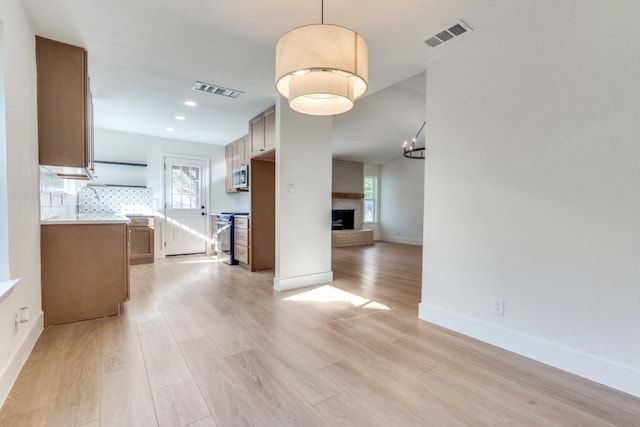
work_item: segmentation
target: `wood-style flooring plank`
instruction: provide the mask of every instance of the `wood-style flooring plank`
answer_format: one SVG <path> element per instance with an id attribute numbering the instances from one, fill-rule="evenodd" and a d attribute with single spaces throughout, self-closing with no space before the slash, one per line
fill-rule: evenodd
<path id="1" fill-rule="evenodd" d="M 145 426 L 166 425 L 206 427 L 215 426 L 524 426 L 640 426 L 640 400 L 418 319 L 418 306 L 421 296 L 421 247 L 378 242 L 374 246 L 333 249 L 334 283 L 284 292 L 273 290 L 273 271 L 253 272 L 218 262 L 210 255 L 173 257 L 147 265 L 131 266 L 131 301 L 124 304 L 121 316 L 45 328 L 0 412 L 0 426 Z"/>
<path id="2" fill-rule="evenodd" d="M 293 421 L 275 407 L 271 403 L 260 390 L 256 390 L 254 383 L 238 369 L 234 369 L 230 362 L 220 355 L 218 349 L 214 346 L 209 338 L 200 339 L 180 344 L 183 352 L 215 421 L 220 426 L 257 426 L 294 425 Z"/>
<path id="3" fill-rule="evenodd" d="M 104 320 L 103 370 L 105 373 L 127 368 L 144 364 L 138 333 L 137 326 L 135 320 L 126 316 L 108 318 Z"/>
<path id="4" fill-rule="evenodd" d="M 217 425 L 211 416 L 206 418 L 202 419 L 188 425 L 188 427 L 217 427 Z"/>
<path id="5" fill-rule="evenodd" d="M 315 405 L 316 410 L 324 420 L 324 424 L 337 427 L 356 426 L 387 426 L 386 422 L 376 416 L 369 407 L 364 405 L 357 399 L 345 392 L 342 392 Z"/>
<path id="6" fill-rule="evenodd" d="M 0 419 L 7 418 L 13 415 L 29 413 L 37 409 L 45 408 L 56 396 L 58 372 L 63 368 L 63 357 L 65 347 L 73 328 L 55 327 L 50 327 L 45 329 L 39 338 L 32 352 L 21 371 L 11 391 L 0 410 Z"/>
<path id="7" fill-rule="evenodd" d="M 61 368 L 56 379 L 55 398 L 48 404 L 50 416 L 56 420 L 52 425 L 81 425 L 99 418 L 102 380 L 103 335 L 104 329 L 102 320 L 93 320 L 58 327 L 71 329 L 71 334 L 65 345 Z"/>
<path id="8" fill-rule="evenodd" d="M 366 406 L 371 414 L 383 424 L 392 425 L 415 426 L 424 425 L 425 421 L 422 415 L 421 408 L 413 407 L 407 403 L 406 395 L 410 393 L 410 384 L 398 385 L 385 375 L 370 372 L 362 369 L 359 363 L 346 359 L 322 370 L 337 386 L 348 393 L 359 401 L 361 405 Z"/>
<path id="9" fill-rule="evenodd" d="M 188 368 L 183 356 L 164 319 L 156 319 L 138 323 L 141 344 L 151 391 L 158 420 L 160 426 L 183 426 L 206 417 L 210 415 L 206 404 Z"/>
<path id="10" fill-rule="evenodd" d="M 136 366 L 131 368 L 122 369 L 105 374 L 103 379 L 100 418 L 100 427 L 150 427 L 158 425 L 156 414 L 146 371 L 145 366 Z"/>
<path id="11" fill-rule="evenodd" d="M 252 350 L 225 357 L 228 361 L 227 370 L 233 371 L 238 379 L 242 378 L 244 383 L 248 385 L 254 395 L 258 394 L 262 396 L 277 413 L 281 418 L 280 422 L 287 425 L 304 426 L 320 426 L 320 417 L 313 407 L 300 396 L 297 390 L 277 376 L 277 371 L 273 372 L 265 361 L 259 359 Z"/>

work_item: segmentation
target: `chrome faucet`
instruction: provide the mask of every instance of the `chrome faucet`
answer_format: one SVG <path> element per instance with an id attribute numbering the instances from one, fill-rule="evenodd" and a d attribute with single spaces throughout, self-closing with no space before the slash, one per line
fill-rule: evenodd
<path id="1" fill-rule="evenodd" d="M 91 187 L 93 186 L 86 186 L 80 189 L 81 192 L 84 188 L 85 189 L 93 191 L 94 195 L 99 204 L 101 200 L 100 196 L 95 188 Z M 80 214 L 80 194 L 78 191 L 78 197 L 76 205 L 76 214 Z"/>
<path id="2" fill-rule="evenodd" d="M 90 190 L 94 192 L 95 196 L 99 203 L 101 201 L 100 197 L 97 191 L 94 187 L 88 185 L 83 188 L 89 190 Z"/>

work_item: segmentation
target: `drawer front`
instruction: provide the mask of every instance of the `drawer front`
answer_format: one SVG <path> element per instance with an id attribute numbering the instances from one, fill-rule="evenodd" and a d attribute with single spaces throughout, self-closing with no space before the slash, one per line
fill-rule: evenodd
<path id="1" fill-rule="evenodd" d="M 244 229 L 235 229 L 234 231 L 234 235 L 235 243 L 241 245 L 245 246 L 249 246 L 249 239 L 248 234 L 249 236 L 248 230 Z"/>
<path id="2" fill-rule="evenodd" d="M 249 218 L 247 217 L 235 217 L 234 220 L 234 227 L 237 229 L 248 229 L 249 227 Z"/>
<path id="3" fill-rule="evenodd" d="M 154 218 L 152 217 L 129 217 L 130 221 L 130 226 L 145 226 L 153 228 L 154 226 Z"/>
<path id="4" fill-rule="evenodd" d="M 249 264 L 249 252 L 247 247 L 245 246 L 239 245 L 235 245 L 234 248 L 234 258 L 240 262 L 244 263 L 245 264 Z"/>

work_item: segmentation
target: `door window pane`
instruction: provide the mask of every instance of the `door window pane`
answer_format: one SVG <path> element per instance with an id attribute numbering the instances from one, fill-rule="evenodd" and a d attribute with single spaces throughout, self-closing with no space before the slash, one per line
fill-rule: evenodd
<path id="1" fill-rule="evenodd" d="M 195 209 L 199 208 L 200 202 L 199 198 L 200 194 L 201 184 L 200 180 L 201 172 L 200 167 L 195 166 L 177 165 L 172 165 L 171 176 L 171 205 L 172 209 Z"/>

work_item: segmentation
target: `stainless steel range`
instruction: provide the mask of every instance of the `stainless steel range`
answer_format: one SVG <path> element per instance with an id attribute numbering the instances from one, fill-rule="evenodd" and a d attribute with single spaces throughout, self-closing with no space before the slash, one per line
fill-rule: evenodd
<path id="1" fill-rule="evenodd" d="M 227 264 L 234 265 L 239 263 L 234 257 L 234 215 L 249 215 L 245 212 L 223 212 L 216 215 L 216 228 L 214 236 L 215 242 L 215 248 L 218 258 Z"/>

